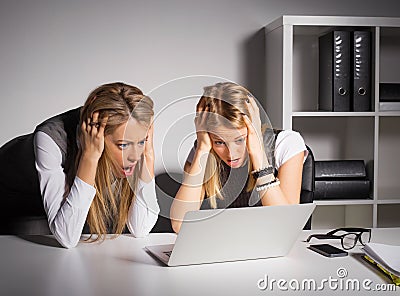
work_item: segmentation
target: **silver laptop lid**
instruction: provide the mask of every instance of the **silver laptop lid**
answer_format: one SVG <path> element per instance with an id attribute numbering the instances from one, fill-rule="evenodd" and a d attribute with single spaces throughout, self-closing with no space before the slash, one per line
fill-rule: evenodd
<path id="1" fill-rule="evenodd" d="M 168 264 L 170 266 L 207 263 L 253 259 L 284 256 L 288 253 L 315 208 L 315 204 L 298 204 L 291 205 L 256 207 L 192 211 L 187 213 L 183 222 Z"/>

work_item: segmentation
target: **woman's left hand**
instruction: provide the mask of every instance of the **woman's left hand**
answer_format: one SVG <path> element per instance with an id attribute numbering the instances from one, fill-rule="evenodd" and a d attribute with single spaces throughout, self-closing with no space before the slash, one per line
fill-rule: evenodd
<path id="1" fill-rule="evenodd" d="M 143 156 L 143 166 L 141 175 L 141 179 L 147 183 L 151 181 L 154 177 L 154 148 L 153 144 L 154 126 L 152 122 L 148 130 L 145 145 Z"/>
<path id="2" fill-rule="evenodd" d="M 247 128 L 247 147 L 249 155 L 255 170 L 261 169 L 269 165 L 264 149 L 263 138 L 261 126 L 261 122 L 259 109 L 253 97 L 249 95 L 247 104 L 251 119 L 251 121 L 247 115 L 243 115 Z"/>

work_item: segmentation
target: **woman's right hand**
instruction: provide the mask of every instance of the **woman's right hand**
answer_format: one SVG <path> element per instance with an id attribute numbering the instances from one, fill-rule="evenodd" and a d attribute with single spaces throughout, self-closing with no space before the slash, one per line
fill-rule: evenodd
<path id="1" fill-rule="evenodd" d="M 208 133 L 207 126 L 206 124 L 209 110 L 209 106 L 207 105 L 205 101 L 201 101 L 198 105 L 196 109 L 195 125 L 196 129 L 197 139 L 197 149 L 201 151 L 208 152 L 212 149 L 212 145 L 211 139 Z"/>
<path id="2" fill-rule="evenodd" d="M 82 150 L 82 157 L 88 159 L 95 161 L 99 160 L 104 150 L 104 131 L 108 118 L 107 116 L 99 120 L 99 113 L 95 112 L 92 116 L 82 123 L 81 130 L 80 142 Z"/>

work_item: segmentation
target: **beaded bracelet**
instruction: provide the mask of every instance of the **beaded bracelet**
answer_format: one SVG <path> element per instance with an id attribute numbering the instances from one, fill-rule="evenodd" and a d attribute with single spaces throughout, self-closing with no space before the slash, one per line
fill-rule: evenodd
<path id="1" fill-rule="evenodd" d="M 277 177 L 276 179 L 272 181 L 262 185 L 258 186 L 256 186 L 256 191 L 259 192 L 270 188 L 273 187 L 280 185 L 280 181 Z"/>
<path id="2" fill-rule="evenodd" d="M 257 179 L 256 180 L 256 184 L 262 185 L 266 185 L 265 184 L 275 180 L 275 175 L 271 173 L 271 174 L 260 177 Z"/>
<path id="3" fill-rule="evenodd" d="M 256 170 L 252 171 L 251 173 L 255 179 L 274 173 L 274 168 L 271 166 L 269 166 L 262 169 L 258 170 Z"/>

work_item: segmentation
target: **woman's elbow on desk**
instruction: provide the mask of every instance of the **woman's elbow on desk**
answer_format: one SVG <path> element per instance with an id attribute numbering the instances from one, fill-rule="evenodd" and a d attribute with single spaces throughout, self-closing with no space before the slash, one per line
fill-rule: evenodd
<path id="1" fill-rule="evenodd" d="M 142 238 L 147 236 L 153 228 L 157 221 L 158 215 L 153 215 L 155 216 L 147 219 L 149 220 L 145 221 L 144 221 L 140 219 L 135 221 L 132 221 L 128 220 L 127 225 L 128 228 L 130 232 L 134 237 L 138 238 Z"/>
<path id="2" fill-rule="evenodd" d="M 60 242 L 59 240 L 59 242 L 64 248 L 68 249 L 75 248 L 78 244 L 79 241 L 75 243 L 67 242 Z"/>
<path id="3" fill-rule="evenodd" d="M 131 234 L 136 238 L 143 238 L 149 235 L 150 231 L 149 231 L 142 229 L 138 229 L 136 230 L 130 230 Z"/>
<path id="4" fill-rule="evenodd" d="M 171 224 L 172 228 L 175 233 L 179 233 L 182 223 L 181 221 L 171 219 Z"/>
<path id="5" fill-rule="evenodd" d="M 62 246 L 67 249 L 75 248 L 78 245 L 80 237 L 76 240 L 71 240 L 63 238 L 62 238 L 55 233 L 54 234 L 54 235 L 57 240 L 60 244 Z"/>
<path id="6" fill-rule="evenodd" d="M 78 234 L 73 233 L 68 235 L 68 234 L 63 232 L 58 229 L 56 225 L 53 224 L 53 227 L 50 228 L 54 236 L 60 245 L 64 247 L 65 248 L 70 249 L 76 247 L 78 244 L 81 236 L 81 232 Z"/>

